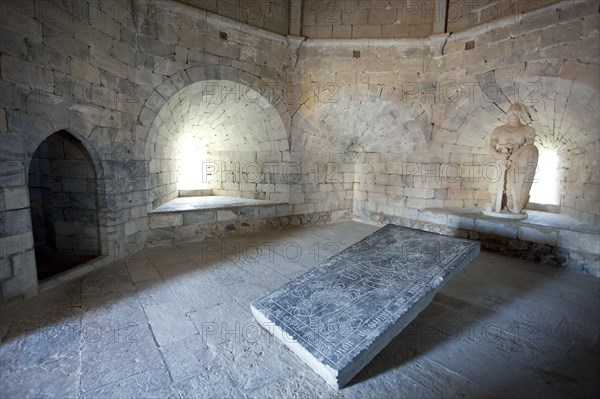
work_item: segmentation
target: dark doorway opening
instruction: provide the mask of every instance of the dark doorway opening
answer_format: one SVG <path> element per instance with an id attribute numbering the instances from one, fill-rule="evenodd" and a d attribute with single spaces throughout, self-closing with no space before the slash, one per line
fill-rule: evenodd
<path id="1" fill-rule="evenodd" d="M 53 134 L 41 143 L 34 154 L 29 167 L 28 181 L 38 280 L 42 280 L 89 261 L 99 256 L 101 252 L 99 236 L 98 221 L 97 177 L 95 168 L 88 152 L 80 141 L 65 130 Z"/>

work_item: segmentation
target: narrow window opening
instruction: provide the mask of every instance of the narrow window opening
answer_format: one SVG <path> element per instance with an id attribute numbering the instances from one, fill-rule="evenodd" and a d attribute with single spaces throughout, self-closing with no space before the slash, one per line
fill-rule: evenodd
<path id="1" fill-rule="evenodd" d="M 537 170 L 535 174 L 534 181 L 530 193 L 530 203 L 549 205 L 559 205 L 560 200 L 559 189 L 559 158 L 557 152 L 550 149 L 540 148 Z"/>

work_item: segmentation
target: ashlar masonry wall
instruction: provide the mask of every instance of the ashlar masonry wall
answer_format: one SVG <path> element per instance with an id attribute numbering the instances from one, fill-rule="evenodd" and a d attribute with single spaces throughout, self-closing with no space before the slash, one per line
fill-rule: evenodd
<path id="1" fill-rule="evenodd" d="M 353 40 L 307 39 L 277 34 L 169 0 L 123 2 L 114 0 L 84 1 L 4 0 L 0 34 L 0 250 L 0 282 L 2 302 L 36 294 L 38 288 L 27 182 L 29 162 L 40 143 L 52 134 L 63 129 L 80 141 L 89 153 L 96 170 L 101 264 L 124 257 L 152 241 L 149 211 L 175 195 L 179 172 L 172 161 L 177 159 L 177 124 L 164 123 L 172 115 L 184 116 L 177 94 L 199 82 L 226 81 L 254 89 L 264 101 L 276 129 L 265 136 L 278 142 L 277 154 L 288 169 L 278 169 L 290 179 L 279 191 L 289 196 L 289 203 L 276 212 L 282 224 L 316 220 L 310 215 L 326 215 L 326 221 L 357 216 L 380 221 L 392 217 L 412 218 L 427 207 L 482 207 L 487 200 L 489 152 L 486 144 L 492 129 L 501 124 L 510 103 L 519 102 L 527 106 L 525 120 L 538 131 L 538 145 L 557 151 L 560 159 L 560 211 L 589 223 L 600 224 L 598 159 L 600 150 L 598 134 L 599 18 L 596 3 L 582 0 L 562 1 L 539 10 L 535 19 L 505 18 L 451 35 L 436 35 L 421 39 Z M 241 127 L 256 126 L 239 114 L 223 119 L 218 126 Z M 235 162 L 236 155 L 216 147 L 217 158 Z M 270 159 L 260 145 L 249 152 Z M 224 192 L 246 191 L 239 186 L 223 186 Z M 278 194 L 277 183 L 260 192 Z"/>
<path id="2" fill-rule="evenodd" d="M 253 85 L 266 80 L 277 91 L 281 91 L 287 78 L 284 70 L 289 64 L 288 41 L 285 37 L 258 29 L 171 1 L 129 2 L 107 0 L 86 2 L 36 1 L 2 2 L 1 54 L 0 163 L 1 192 L 0 199 L 0 283 L 3 301 L 34 295 L 38 289 L 27 187 L 28 164 L 39 144 L 51 134 L 64 129 L 81 141 L 88 150 L 96 167 L 98 183 L 98 216 L 101 253 L 105 262 L 123 257 L 145 245 L 148 240 L 149 231 L 147 211 L 153 198 L 149 194 L 158 177 L 149 173 L 152 159 L 147 158 L 147 144 L 150 128 L 160 109 L 173 94 L 194 82 L 210 79 L 223 79 Z M 275 105 L 284 125 L 291 121 L 284 101 Z"/>
<path id="3" fill-rule="evenodd" d="M 560 0 L 304 0 L 302 4 L 302 34 L 311 39 L 390 38 L 426 38 L 435 33 L 454 33 L 502 19 L 511 18 L 515 21 L 526 19 L 536 21 L 539 10 L 548 5 L 558 3 Z"/>
<path id="4" fill-rule="evenodd" d="M 247 24 L 254 27 L 260 28 L 283 35 L 288 34 L 290 20 L 294 20 L 299 19 L 301 10 L 294 4 L 291 4 L 289 0 L 181 0 L 176 1 L 209 12 L 222 16 L 229 19 Z"/>
<path id="5" fill-rule="evenodd" d="M 433 207 L 483 207 L 490 201 L 488 189 L 499 176 L 495 159 L 488 148 L 491 131 L 506 122 L 504 116 L 511 103 L 522 103 L 526 108 L 523 121 L 536 129 L 536 146 L 558 152 L 560 167 L 560 212 L 597 225 L 600 221 L 598 174 L 599 72 L 598 8 L 592 1 L 558 2 L 539 10 L 535 16 L 515 20 L 512 16 L 453 35 L 439 35 L 421 40 L 308 40 L 303 47 L 295 78 L 302 87 L 330 87 L 332 95 L 321 102 L 307 95 L 292 120 L 292 136 L 295 142 L 306 143 L 307 147 L 327 147 L 356 156 L 353 215 L 380 221 L 388 216 L 416 218 L 420 210 Z"/>

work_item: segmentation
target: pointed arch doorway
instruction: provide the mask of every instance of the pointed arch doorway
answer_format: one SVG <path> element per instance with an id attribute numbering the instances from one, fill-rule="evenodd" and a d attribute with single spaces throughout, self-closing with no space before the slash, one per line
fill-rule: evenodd
<path id="1" fill-rule="evenodd" d="M 61 130 L 47 137 L 37 148 L 29 165 L 28 182 L 38 281 L 45 279 L 87 262 L 99 256 L 101 252 L 99 235 L 98 190 L 96 169 L 89 153 L 81 141 L 65 130 Z"/>

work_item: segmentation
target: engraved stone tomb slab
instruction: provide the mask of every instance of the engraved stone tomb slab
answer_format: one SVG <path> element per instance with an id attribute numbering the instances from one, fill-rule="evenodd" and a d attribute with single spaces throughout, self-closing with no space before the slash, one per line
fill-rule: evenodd
<path id="1" fill-rule="evenodd" d="M 338 389 L 344 386 L 423 310 L 447 281 L 475 258 L 479 254 L 480 243 L 392 225 L 388 225 L 327 260 L 323 264 L 265 296 L 252 302 L 251 309 L 258 322 L 305 362 L 333 388 Z"/>

